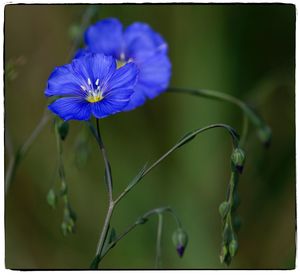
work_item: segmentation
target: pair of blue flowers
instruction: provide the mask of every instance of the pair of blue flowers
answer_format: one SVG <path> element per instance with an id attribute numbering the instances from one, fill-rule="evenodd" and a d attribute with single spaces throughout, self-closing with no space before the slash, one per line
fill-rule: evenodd
<path id="1" fill-rule="evenodd" d="M 86 48 L 78 51 L 70 64 L 58 67 L 50 75 L 45 93 L 46 96 L 57 96 L 61 97 L 48 106 L 50 110 L 65 120 L 89 120 L 92 114 L 97 118 L 103 118 L 119 112 L 132 110 L 144 104 L 147 99 L 152 99 L 161 93 L 167 88 L 171 74 L 171 64 L 167 54 L 168 47 L 163 38 L 146 24 L 142 23 L 135 23 L 123 30 L 122 24 L 116 19 L 110 18 L 101 21 L 89 27 L 85 33 Z"/>

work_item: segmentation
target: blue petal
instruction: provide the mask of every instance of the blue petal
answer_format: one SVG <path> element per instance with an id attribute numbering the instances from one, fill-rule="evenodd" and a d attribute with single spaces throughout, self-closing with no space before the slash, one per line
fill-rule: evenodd
<path id="1" fill-rule="evenodd" d="M 114 58 L 110 56 L 106 56 L 102 54 L 85 54 L 85 55 L 73 60 L 72 63 L 72 67 L 76 75 L 76 76 L 85 87 L 89 87 L 88 79 L 90 79 L 93 88 L 96 89 L 96 83 L 98 80 L 100 88 L 103 92 L 107 89 L 107 84 L 109 80 L 112 76 L 116 70 L 116 62 Z"/>
<path id="2" fill-rule="evenodd" d="M 149 57 L 153 54 L 160 53 L 167 53 L 167 44 L 161 36 L 152 29 L 149 25 L 142 23 L 134 23 L 126 29 L 124 34 L 124 38 L 126 45 L 126 51 L 127 49 L 126 55 L 131 58 L 135 60 L 140 61 L 144 60 Z"/>
<path id="3" fill-rule="evenodd" d="M 61 98 L 57 100 L 48 106 L 49 109 L 60 117 L 64 120 L 89 120 L 91 115 L 91 104 L 86 101 L 79 98 L 71 98 L 66 97 L 68 98 Z"/>
<path id="4" fill-rule="evenodd" d="M 117 58 L 121 52 L 122 46 L 122 25 L 119 20 L 113 18 L 109 18 L 98 22 L 95 24 L 89 27 L 85 33 L 85 41 L 90 51 L 96 53 L 103 53 L 107 55 L 111 55 Z"/>
<path id="5" fill-rule="evenodd" d="M 133 94 L 133 90 L 131 89 L 115 89 L 113 93 L 111 93 L 102 100 L 96 103 L 93 103 L 91 107 L 92 107 L 92 112 L 95 117 L 99 118 L 103 118 L 108 116 L 119 112 L 123 110 L 128 103 L 132 94 Z"/>
<path id="6" fill-rule="evenodd" d="M 171 74 L 171 64 L 169 59 L 166 54 L 156 54 L 141 64 L 139 66 L 140 71 L 139 75 L 138 84 L 144 88 L 143 92 L 151 99 L 155 97 L 165 90 L 168 86 L 170 80 Z"/>
<path id="7" fill-rule="evenodd" d="M 47 96 L 56 96 L 77 95 L 75 96 L 80 95 L 81 92 L 79 83 L 73 72 L 72 66 L 69 64 L 64 66 L 56 67 L 54 70 L 51 74 L 48 80 L 47 88 L 45 92 L 46 97 Z"/>
<path id="8" fill-rule="evenodd" d="M 91 52 L 87 49 L 80 49 L 78 50 L 77 50 L 74 56 L 74 58 L 78 58 L 86 55 L 90 53 Z"/>
<path id="9" fill-rule="evenodd" d="M 147 99 L 145 94 L 144 87 L 140 85 L 137 83 L 134 89 L 134 92 L 130 98 L 130 100 L 129 102 L 123 110 L 124 111 L 130 111 L 144 104 L 146 100 Z"/>
<path id="10" fill-rule="evenodd" d="M 138 70 L 137 66 L 133 63 L 127 63 L 127 64 L 115 71 L 108 83 L 109 87 L 109 92 L 110 94 L 112 90 L 121 88 L 124 89 L 132 89 L 136 83 L 139 71 Z"/>

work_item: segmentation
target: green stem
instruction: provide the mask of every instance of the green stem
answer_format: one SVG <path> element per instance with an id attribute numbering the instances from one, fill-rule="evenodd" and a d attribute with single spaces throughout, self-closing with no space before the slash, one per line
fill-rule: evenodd
<path id="1" fill-rule="evenodd" d="M 143 172 L 139 179 L 135 184 L 131 185 L 124 190 L 115 201 L 116 205 L 140 180 L 144 177 L 162 161 L 177 149 L 192 139 L 199 134 L 205 131 L 215 128 L 223 128 L 227 130 L 230 134 L 232 138 L 233 146 L 237 147 L 239 143 L 239 139 L 237 134 L 235 130 L 231 127 L 225 124 L 213 124 L 206 127 L 198 129 L 194 131 L 187 135 L 183 138 L 177 143 L 168 151 Z"/>
<path id="2" fill-rule="evenodd" d="M 32 133 L 19 149 L 15 154 L 15 156 L 10 158 L 10 162 L 6 171 L 5 180 L 5 193 L 7 194 L 14 177 L 16 171 L 19 165 L 20 161 L 26 154 L 29 150 L 32 144 L 49 120 L 50 120 L 51 116 L 46 107 L 45 112 L 41 119 Z M 83 14 L 81 22 L 81 29 L 88 25 L 88 23 L 93 15 L 95 11 L 95 7 L 91 6 L 88 6 Z M 74 42 L 69 52 L 68 59 L 74 54 L 74 52 L 78 46 L 81 36 L 78 37 Z"/>
<path id="3" fill-rule="evenodd" d="M 99 259 L 94 265 L 95 268 L 98 268 L 99 262 L 100 264 L 100 256 L 103 250 L 103 248 L 107 235 L 109 228 L 110 222 L 114 208 L 115 205 L 113 200 L 112 187 L 112 178 L 110 164 L 108 158 L 103 141 L 101 136 L 99 124 L 99 120 L 97 118 L 96 124 L 97 128 L 96 139 L 98 143 L 101 152 L 104 160 L 105 166 L 106 183 L 108 188 L 108 192 L 109 206 L 106 215 L 104 223 L 99 239 L 96 250 L 96 258 Z"/>
<path id="4" fill-rule="evenodd" d="M 243 148 L 245 144 L 248 132 L 249 125 L 249 121 L 248 118 L 244 112 L 243 119 L 243 124 L 241 137 L 240 142 L 240 147 L 242 147 Z"/>
<path id="5" fill-rule="evenodd" d="M 181 223 L 179 219 L 175 213 L 173 209 L 167 206 L 168 207 L 162 207 L 153 209 L 147 212 L 136 220 L 136 222 L 129 226 L 121 235 L 117 236 L 115 240 L 109 244 L 106 250 L 101 252 L 101 257 L 99 257 L 99 261 L 101 261 L 112 248 L 122 239 L 134 229 L 139 225 L 144 224 L 150 216 L 155 215 L 159 215 L 165 212 L 169 213 L 173 216 L 178 227 L 181 227 Z"/>
<path id="6" fill-rule="evenodd" d="M 50 120 L 51 116 L 48 112 L 49 111 L 45 111 L 45 112 L 41 119 L 31 134 L 21 147 L 19 148 L 11 159 L 8 168 L 6 172 L 5 183 L 5 191 L 7 195 L 7 193 L 14 178 L 15 174 L 20 162 L 20 160 L 24 158 L 26 154 L 29 150 L 34 141 L 40 133 L 49 120 Z"/>
<path id="7" fill-rule="evenodd" d="M 170 92 L 181 93 L 204 97 L 207 98 L 219 100 L 225 102 L 229 102 L 235 105 L 241 109 L 247 116 L 250 120 L 256 127 L 260 128 L 265 126 L 265 124 L 261 117 L 252 110 L 247 104 L 240 100 L 239 99 L 227 94 L 217 91 L 210 90 L 204 89 L 197 89 L 183 88 L 171 87 L 167 90 Z"/>
<path id="8" fill-rule="evenodd" d="M 113 200 L 112 195 L 112 189 L 113 185 L 112 180 L 111 168 L 106 150 L 100 133 L 99 123 L 99 119 L 96 120 L 97 131 L 97 135 L 98 139 L 97 140 L 102 154 L 105 165 L 105 178 L 108 190 L 109 200 L 110 204 Z"/>
<path id="9" fill-rule="evenodd" d="M 161 258 L 162 252 L 161 254 L 162 246 L 162 238 L 163 220 L 163 216 L 160 212 L 160 214 L 158 214 L 158 223 L 157 234 L 156 251 L 156 267 L 157 269 L 161 267 Z"/>

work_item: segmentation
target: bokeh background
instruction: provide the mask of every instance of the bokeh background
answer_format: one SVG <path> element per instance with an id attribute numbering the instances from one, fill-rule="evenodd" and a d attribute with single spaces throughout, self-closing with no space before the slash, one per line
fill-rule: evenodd
<path id="1" fill-rule="evenodd" d="M 242 219 L 242 226 L 239 235 L 239 251 L 229 268 L 250 269 L 290 269 L 295 267 L 295 82 L 295 9 L 294 5 L 272 4 L 224 4 L 220 5 L 97 5 L 91 22 L 108 17 L 118 17 L 126 26 L 136 21 L 146 22 L 163 35 L 169 44 L 169 52 L 173 67 L 171 86 L 219 90 L 245 100 L 257 109 L 274 131 L 270 149 L 264 148 L 251 127 L 246 145 L 247 161 L 239 186 L 241 202 L 238 212 Z M 84 129 L 81 122 L 71 121 L 69 135 L 64 143 L 64 157 L 70 200 L 78 218 L 76 234 L 65 237 L 61 234 L 62 202 L 53 210 L 47 205 L 46 194 L 51 187 L 59 188 L 55 137 L 52 122 L 47 124 L 20 165 L 5 199 L 5 262 L 8 269 L 68 269 L 87 268 L 93 258 L 107 205 L 107 197 L 103 177 L 103 162 L 96 143 L 88 133 L 86 162 L 76 148 L 80 134 Z M 220 269 L 227 268 L 218 262 L 221 239 L 221 222 L 217 206 L 224 200 L 230 171 L 231 142 L 225 130 L 217 129 L 204 133 L 171 156 L 152 172 L 121 202 L 113 218 L 113 225 L 119 234 L 140 215 L 152 208 L 169 205 L 175 209 L 189 235 L 189 243 L 184 257 L 180 260 L 171 240 L 175 224 L 169 215 L 165 215 L 163 237 L 163 269 Z M 48 102 L 43 93 L 47 79 L 54 67 L 68 62 L 72 45 L 87 5 L 7 5 L 5 9 L 5 100 L 6 168 L 9 161 L 11 145 L 16 149 L 26 140 L 40 119 Z M 113 170 L 115 195 L 122 191 L 127 183 L 148 160 L 155 160 L 189 130 L 215 123 L 226 123 L 241 131 L 242 112 L 231 104 L 179 94 L 164 94 L 133 111 L 112 116 L 101 121 L 102 134 L 108 151 Z M 119 243 L 102 262 L 102 268 L 115 269 L 125 268 L 154 269 L 157 218 L 153 217 L 148 223 L 139 227 Z"/>

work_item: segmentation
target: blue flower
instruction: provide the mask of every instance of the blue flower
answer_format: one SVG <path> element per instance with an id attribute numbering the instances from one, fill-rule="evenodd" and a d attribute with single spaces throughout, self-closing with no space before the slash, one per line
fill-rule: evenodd
<path id="1" fill-rule="evenodd" d="M 87 54 L 73 60 L 71 64 L 58 67 L 53 71 L 48 80 L 47 88 L 44 94 L 49 97 L 53 96 L 57 96 L 61 97 L 47 107 L 64 120 L 89 120 L 92 114 L 97 118 L 103 118 L 122 111 L 128 103 L 133 92 L 133 88 L 137 80 L 138 70 L 137 66 L 131 62 L 117 69 L 116 62 L 114 58 L 110 56 L 106 56 L 102 54 Z"/>
<path id="2" fill-rule="evenodd" d="M 87 29 L 85 33 L 85 37 L 86 49 L 80 49 L 75 56 L 82 56 L 87 53 L 91 52 L 96 53 L 101 53 L 113 56 L 117 61 L 117 66 L 121 67 L 129 63 L 135 63 L 139 69 L 139 75 L 137 83 L 134 89 L 134 93 L 131 97 L 130 101 L 125 110 L 131 110 L 145 103 L 147 98 L 152 99 L 165 91 L 168 86 L 171 74 L 171 64 L 167 54 L 168 48 L 166 43 L 162 37 L 157 33 L 153 31 L 149 25 L 142 23 L 135 23 L 123 30 L 122 24 L 116 19 L 112 18 L 108 18 L 98 22 Z"/>

